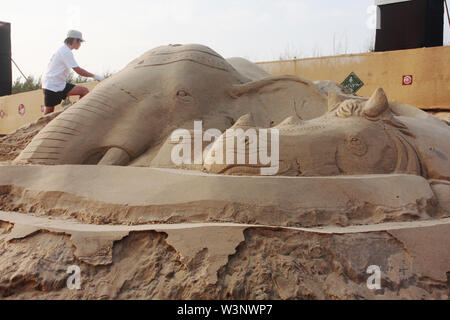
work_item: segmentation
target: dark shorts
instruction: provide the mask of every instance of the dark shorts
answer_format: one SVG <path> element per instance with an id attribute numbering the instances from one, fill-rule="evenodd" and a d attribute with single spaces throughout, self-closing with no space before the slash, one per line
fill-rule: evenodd
<path id="1" fill-rule="evenodd" d="M 66 100 L 67 94 L 76 86 L 67 82 L 66 85 L 63 91 L 55 92 L 47 89 L 43 89 L 44 93 L 45 105 L 47 107 L 53 107 L 60 104 L 62 100 Z"/>

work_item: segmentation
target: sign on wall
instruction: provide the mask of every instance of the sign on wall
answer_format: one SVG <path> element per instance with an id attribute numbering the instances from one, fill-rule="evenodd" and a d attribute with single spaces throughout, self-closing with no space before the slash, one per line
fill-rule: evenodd
<path id="1" fill-rule="evenodd" d="M 18 112 L 22 117 L 25 113 L 25 106 L 22 104 L 20 104 L 18 108 Z"/>
<path id="2" fill-rule="evenodd" d="M 341 84 L 343 86 L 353 93 L 356 93 L 364 84 L 364 82 L 353 72 L 352 71 L 349 75 Z"/>
<path id="3" fill-rule="evenodd" d="M 412 85 L 413 83 L 413 75 L 403 75 L 402 78 L 402 85 Z"/>

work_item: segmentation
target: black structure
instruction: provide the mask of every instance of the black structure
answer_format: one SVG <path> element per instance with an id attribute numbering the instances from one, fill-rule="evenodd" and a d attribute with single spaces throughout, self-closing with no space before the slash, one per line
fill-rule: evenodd
<path id="1" fill-rule="evenodd" d="M 11 55 L 11 36 L 10 38 L 11 30 L 10 23 L 2 22 L 0 20 L 0 96 L 9 95 L 11 94 L 12 80 Z"/>
<path id="2" fill-rule="evenodd" d="M 379 0 L 380 25 L 381 29 L 378 29 L 376 33 L 375 51 L 384 51 L 410 49 L 424 47 L 443 46 L 444 16 L 444 0 L 420 0 L 398 1 L 385 1 Z"/>

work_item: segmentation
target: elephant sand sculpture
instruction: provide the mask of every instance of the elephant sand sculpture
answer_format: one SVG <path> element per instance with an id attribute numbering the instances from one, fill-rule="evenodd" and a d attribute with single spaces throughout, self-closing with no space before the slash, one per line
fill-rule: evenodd
<path id="1" fill-rule="evenodd" d="M 228 62 L 210 48 L 199 45 L 170 45 L 151 50 L 134 60 L 121 71 L 102 82 L 84 98 L 52 121 L 37 135 L 16 160 L 15 164 L 91 164 L 148 166 L 155 153 L 174 129 L 181 128 L 191 129 L 195 120 L 202 120 L 204 128 L 226 129 L 238 118 L 247 113 L 254 113 L 256 124 L 260 126 L 269 126 L 289 116 L 300 116 L 304 119 L 312 119 L 324 113 L 326 109 L 326 98 L 311 81 L 294 76 L 268 77 L 253 81 L 240 73 Z M 259 71 L 258 78 L 263 76 L 265 71 Z M 256 72 L 247 72 L 253 76 Z M 240 64 L 248 67 L 245 62 Z"/>
<path id="2" fill-rule="evenodd" d="M 172 132 L 178 128 L 193 129 L 194 120 L 202 120 L 203 129 L 216 128 L 223 132 L 230 127 L 236 128 L 249 119 L 251 123 L 243 126 L 258 128 L 277 128 L 280 133 L 280 165 L 277 175 L 318 176 L 388 173 L 405 173 L 421 175 L 431 179 L 449 179 L 449 130 L 445 124 L 414 108 L 389 102 L 382 89 L 377 90 L 369 100 L 343 93 L 336 96 L 331 89 L 327 100 L 325 86 L 296 76 L 272 77 L 259 67 L 242 58 L 224 59 L 210 48 L 199 45 L 170 45 L 153 49 L 128 64 L 123 70 L 99 84 L 90 94 L 57 117 L 35 136 L 31 142 L 15 160 L 14 164 L 90 164 L 177 168 L 170 159 L 170 151 L 173 145 L 169 140 Z M 215 173 L 242 174 L 257 174 L 255 166 L 204 165 L 181 167 Z"/>
<path id="3" fill-rule="evenodd" d="M 439 200 L 449 197 L 450 169 L 448 165 L 450 133 L 448 126 L 443 122 L 414 107 L 388 100 L 382 88 L 377 89 L 369 99 L 351 95 L 338 85 L 328 81 L 313 82 L 296 76 L 271 76 L 255 64 L 241 58 L 224 59 L 208 47 L 193 44 L 162 46 L 149 51 L 127 65 L 123 70 L 99 84 L 90 94 L 52 120 L 39 132 L 14 161 L 13 165 L 33 164 L 48 165 L 105 165 L 171 169 L 185 169 L 181 173 L 201 171 L 207 174 L 252 176 L 261 174 L 261 169 L 272 165 L 263 164 L 258 157 L 256 163 L 216 163 L 213 159 L 218 149 L 227 147 L 227 137 L 228 129 L 243 129 L 246 159 L 250 159 L 249 141 L 245 134 L 250 129 L 278 129 L 278 165 L 271 175 L 298 177 L 403 174 L 421 176 L 431 182 Z M 216 128 L 220 133 L 215 140 L 201 141 L 200 150 L 202 156 L 197 162 L 193 150 L 190 163 L 175 163 L 172 156 L 175 144 L 172 135 L 175 130 L 182 129 L 195 136 L 195 121 L 201 121 L 203 131 Z M 267 151 L 272 149 L 272 140 L 268 139 Z M 237 157 L 237 143 L 231 151 Z"/>

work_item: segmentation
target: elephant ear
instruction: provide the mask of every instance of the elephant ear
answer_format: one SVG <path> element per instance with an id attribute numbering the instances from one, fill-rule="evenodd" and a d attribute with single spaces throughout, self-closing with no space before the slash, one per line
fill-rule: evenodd
<path id="1" fill-rule="evenodd" d="M 379 87 L 375 91 L 372 95 L 371 97 L 365 104 L 363 111 L 366 116 L 370 118 L 377 118 L 380 116 L 389 109 L 389 103 L 386 95 L 383 89 Z"/>
<path id="2" fill-rule="evenodd" d="M 261 126 L 266 126 L 269 124 L 264 124 L 258 119 L 262 114 L 272 122 L 277 123 L 290 116 L 295 116 L 307 120 L 321 116 L 326 113 L 327 109 L 326 96 L 320 92 L 317 88 L 311 81 L 297 76 L 289 75 L 283 76 L 272 76 L 238 85 L 233 85 L 230 89 L 229 93 L 242 110 L 241 114 L 248 113 L 253 113 L 257 124 Z"/>
<path id="3" fill-rule="evenodd" d="M 287 75 L 282 76 L 272 76 L 238 85 L 233 85 L 231 92 L 231 96 L 235 98 L 239 97 L 243 95 L 249 94 L 261 91 L 264 88 L 270 87 L 270 86 L 284 82 L 295 82 L 303 84 L 307 86 L 311 85 L 314 86 L 309 80 L 297 76 Z"/>

